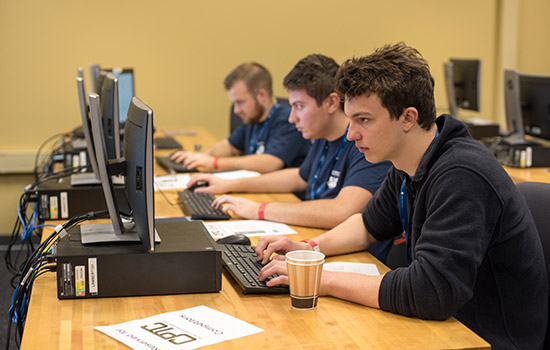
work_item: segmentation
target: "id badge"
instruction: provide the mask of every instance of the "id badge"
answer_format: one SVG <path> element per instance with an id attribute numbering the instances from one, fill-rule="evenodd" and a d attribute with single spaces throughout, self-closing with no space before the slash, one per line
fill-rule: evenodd
<path id="1" fill-rule="evenodd" d="M 333 189 L 337 186 L 340 174 L 340 172 L 336 170 L 332 170 L 331 173 L 331 174 L 327 182 L 327 186 L 329 189 Z"/>
<path id="2" fill-rule="evenodd" d="M 260 142 L 258 145 L 256 152 L 256 154 L 264 154 L 265 152 L 265 146 L 263 142 Z"/>

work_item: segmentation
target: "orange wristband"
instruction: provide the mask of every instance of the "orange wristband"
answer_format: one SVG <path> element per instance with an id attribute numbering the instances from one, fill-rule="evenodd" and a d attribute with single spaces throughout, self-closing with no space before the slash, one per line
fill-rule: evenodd
<path id="1" fill-rule="evenodd" d="M 215 157 L 213 163 L 213 167 L 214 169 L 218 169 L 218 165 L 219 157 Z"/>
<path id="2" fill-rule="evenodd" d="M 268 202 L 262 202 L 259 207 L 258 212 L 258 216 L 260 220 L 265 220 L 264 213 L 265 207 L 267 206 Z"/>

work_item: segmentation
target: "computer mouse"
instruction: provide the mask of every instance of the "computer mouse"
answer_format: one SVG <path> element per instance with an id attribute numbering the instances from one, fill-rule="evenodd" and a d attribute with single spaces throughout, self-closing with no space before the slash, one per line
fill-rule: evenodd
<path id="1" fill-rule="evenodd" d="M 235 235 L 231 235 L 217 240 L 217 243 L 222 244 L 230 244 L 245 245 L 249 245 L 251 244 L 250 239 L 246 236 L 241 234 L 237 234 Z"/>
<path id="2" fill-rule="evenodd" d="M 201 181 L 196 183 L 195 184 L 188 188 L 188 190 L 193 191 L 197 188 L 200 187 L 207 187 L 209 185 L 208 182 Z"/>

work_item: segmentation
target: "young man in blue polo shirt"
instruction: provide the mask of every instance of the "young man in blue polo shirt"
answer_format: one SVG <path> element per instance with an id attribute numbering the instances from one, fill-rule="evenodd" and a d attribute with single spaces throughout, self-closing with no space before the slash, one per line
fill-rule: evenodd
<path id="1" fill-rule="evenodd" d="M 359 213 L 382 183 L 390 166 L 389 162 L 374 164 L 367 162 L 352 142 L 346 139 L 348 122 L 340 99 L 334 90 L 334 78 L 339 66 L 334 60 L 322 55 L 310 55 L 298 62 L 284 80 L 284 85 L 289 91 L 289 98 L 292 108 L 289 120 L 306 139 L 315 141 L 303 164 L 298 168 L 284 169 L 254 178 L 234 180 L 224 180 L 210 174 L 200 174 L 192 177 L 189 186 L 201 181 L 207 182 L 209 186 L 196 189 L 196 191 L 216 193 L 239 192 L 282 192 L 305 193 L 306 200 L 298 203 L 260 203 L 239 197 L 225 195 L 215 199 L 214 206 L 224 205 L 223 211 L 231 210 L 241 217 L 249 219 L 264 219 L 298 225 L 327 228 L 334 227 L 354 213 Z"/>
<path id="2" fill-rule="evenodd" d="M 203 170 L 222 170 L 245 169 L 264 173 L 287 167 L 295 167 L 300 165 L 304 159 L 310 146 L 310 142 L 304 139 L 288 120 L 291 108 L 288 103 L 278 102 L 272 92 L 272 79 L 268 70 L 258 63 L 248 62 L 240 65 L 227 76 L 224 82 L 230 100 L 233 104 L 234 112 L 242 119 L 243 124 L 238 128 L 226 139 L 220 141 L 202 152 L 178 151 L 171 158 L 189 168 L 199 168 Z"/>

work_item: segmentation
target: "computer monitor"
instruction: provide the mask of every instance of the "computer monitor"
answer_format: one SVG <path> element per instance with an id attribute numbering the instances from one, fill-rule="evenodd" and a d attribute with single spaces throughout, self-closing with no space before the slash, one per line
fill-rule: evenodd
<path id="1" fill-rule="evenodd" d="M 107 73 L 103 82 L 100 98 L 101 100 L 101 116 L 103 124 L 103 129 L 106 145 L 107 155 L 109 159 L 113 159 L 120 158 L 121 154 L 120 139 L 119 112 L 118 80 L 112 73 Z"/>
<path id="2" fill-rule="evenodd" d="M 99 77 L 100 70 L 100 64 L 91 63 L 89 64 L 90 76 L 91 88 L 92 92 L 97 93 L 98 93 L 99 95 L 101 86 L 99 85 L 98 87 L 97 81 Z"/>
<path id="3" fill-rule="evenodd" d="M 108 210 L 112 223 L 112 231 L 104 232 L 105 235 L 114 235 L 112 239 L 116 241 L 119 236 L 133 234 L 138 236 L 140 241 L 148 250 L 153 251 L 155 242 L 153 172 L 153 112 L 148 106 L 136 97 L 131 100 L 126 127 L 126 134 L 124 146 L 124 157 L 109 162 L 106 155 L 106 146 L 103 134 L 100 112 L 100 97 L 94 93 L 90 93 L 89 97 L 92 125 L 92 131 L 100 178 Z M 125 191 L 133 222 L 127 225 L 123 224 L 117 200 L 114 194 L 111 175 L 120 172 L 125 175 Z"/>
<path id="4" fill-rule="evenodd" d="M 101 96 L 102 92 L 102 88 L 104 80 L 108 73 L 108 72 L 100 70 L 98 73 L 97 77 L 95 80 L 95 89 L 97 89 L 97 92 L 93 91 L 94 92 Z"/>
<path id="5" fill-rule="evenodd" d="M 519 78 L 520 92 L 521 112 L 525 134 L 550 140 L 550 76 L 520 74 Z"/>
<path id="6" fill-rule="evenodd" d="M 131 101 L 135 94 L 134 73 L 132 68 L 113 68 L 112 73 L 117 77 L 118 81 L 119 110 L 119 120 L 121 126 L 126 122 L 127 114 Z"/>
<path id="7" fill-rule="evenodd" d="M 519 72 L 515 70 L 504 70 L 505 107 L 506 119 L 509 133 L 503 140 L 504 143 L 510 145 L 537 145 L 536 142 L 525 139 L 524 123 L 522 115 L 522 104 L 527 104 L 526 100 L 521 100 L 521 80 Z"/>
<path id="8" fill-rule="evenodd" d="M 444 63 L 445 83 L 448 103 L 449 105 L 449 113 L 459 119 L 459 109 L 463 109 L 475 111 L 480 111 L 480 83 L 481 61 L 478 59 L 452 59 Z"/>
<path id="9" fill-rule="evenodd" d="M 87 165 L 92 169 L 87 169 L 87 172 L 77 173 L 71 175 L 71 185 L 77 185 L 100 184 L 98 172 L 98 168 L 95 153 L 91 130 L 91 126 L 90 119 L 88 115 L 88 108 L 85 91 L 84 81 L 82 77 L 77 77 L 76 79 L 80 113 L 84 138 L 86 143 L 87 157 Z"/>

